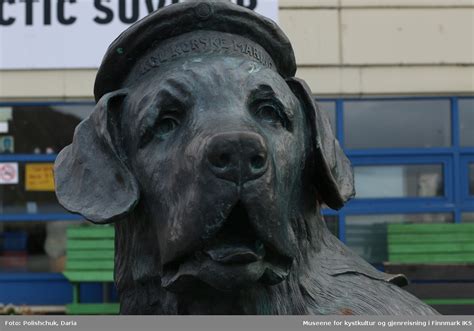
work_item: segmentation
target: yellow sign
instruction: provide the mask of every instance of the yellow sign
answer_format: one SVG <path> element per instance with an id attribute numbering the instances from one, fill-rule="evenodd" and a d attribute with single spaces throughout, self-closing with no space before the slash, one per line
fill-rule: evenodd
<path id="1" fill-rule="evenodd" d="M 25 165 L 25 187 L 26 191 L 54 191 L 53 163 L 32 163 Z"/>

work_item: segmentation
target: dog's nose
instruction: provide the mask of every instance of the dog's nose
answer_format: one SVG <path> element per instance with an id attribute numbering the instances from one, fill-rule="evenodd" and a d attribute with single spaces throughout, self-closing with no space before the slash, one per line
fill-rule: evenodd
<path id="1" fill-rule="evenodd" d="M 228 132 L 214 135 L 209 141 L 206 147 L 206 156 L 211 170 L 217 177 L 241 184 L 259 177 L 263 175 L 267 169 L 268 162 L 267 157 L 267 148 L 263 139 L 260 135 L 254 133 L 240 132 Z"/>

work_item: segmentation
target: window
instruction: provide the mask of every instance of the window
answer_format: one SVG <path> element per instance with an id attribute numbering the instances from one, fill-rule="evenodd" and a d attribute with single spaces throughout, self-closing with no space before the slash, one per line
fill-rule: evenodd
<path id="1" fill-rule="evenodd" d="M 355 183 L 357 198 L 385 198 L 408 197 L 435 197 L 444 195 L 443 173 L 443 169 L 442 165 L 384 165 L 380 166 L 354 166 Z"/>
<path id="2" fill-rule="evenodd" d="M 467 212 L 462 214 L 462 222 L 470 223 L 474 223 L 474 212 Z"/>
<path id="3" fill-rule="evenodd" d="M 3 123 L 3 129 L 0 137 L 2 144 L 0 144 L 0 152 L 11 154 L 52 154 L 57 153 L 72 141 L 72 137 L 75 128 L 80 121 L 90 114 L 92 107 L 91 105 L 65 105 L 46 104 L 42 105 L 16 105 L 8 107 L 0 107 L 0 122 Z M 7 143 L 7 148 L 5 148 L 5 140 L 8 136 Z"/>
<path id="4" fill-rule="evenodd" d="M 0 212 L 3 214 L 30 214 L 53 213 L 63 213 L 67 212 L 58 204 L 54 191 L 53 168 L 53 162 L 8 162 L 7 164 L 18 164 L 18 183 L 14 184 L 6 184 L 0 185 Z"/>
<path id="5" fill-rule="evenodd" d="M 344 103 L 344 125 L 345 147 L 350 149 L 373 148 L 409 148 L 448 147 L 451 143 L 450 100 L 398 100 L 396 101 L 349 101 Z"/>
<path id="6" fill-rule="evenodd" d="M 460 136 L 461 146 L 474 147 L 474 99 L 460 99 L 459 102 L 460 131 Z"/>

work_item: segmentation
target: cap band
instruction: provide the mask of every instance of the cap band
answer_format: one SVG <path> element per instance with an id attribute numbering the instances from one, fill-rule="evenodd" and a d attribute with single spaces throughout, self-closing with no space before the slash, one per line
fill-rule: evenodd
<path id="1" fill-rule="evenodd" d="M 138 66 L 138 72 L 139 76 L 144 75 L 152 69 L 161 67 L 175 60 L 187 57 L 219 55 L 246 57 L 250 60 L 255 61 L 268 68 L 275 69 L 275 65 L 269 54 L 261 46 L 246 38 L 236 35 L 222 32 L 201 30 L 188 33 L 182 35 L 160 43 L 161 44 L 144 56 L 144 60 L 139 61 Z"/>

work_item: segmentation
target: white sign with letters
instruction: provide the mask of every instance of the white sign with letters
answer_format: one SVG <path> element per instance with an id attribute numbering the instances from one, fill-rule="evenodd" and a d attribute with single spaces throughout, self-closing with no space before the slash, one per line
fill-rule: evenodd
<path id="1" fill-rule="evenodd" d="M 0 0 L 0 69 L 97 68 L 108 46 L 120 33 L 133 23 L 159 8 L 180 0 Z M 253 10 L 276 21 L 278 17 L 278 0 L 232 0 L 233 2 Z"/>

